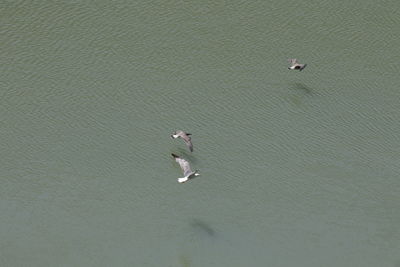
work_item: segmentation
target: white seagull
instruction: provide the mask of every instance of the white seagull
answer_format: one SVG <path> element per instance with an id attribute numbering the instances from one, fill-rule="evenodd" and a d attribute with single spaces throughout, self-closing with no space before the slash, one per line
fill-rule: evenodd
<path id="1" fill-rule="evenodd" d="M 288 59 L 289 63 L 291 64 L 289 68 L 288 66 L 288 69 L 293 70 L 297 70 L 301 71 L 308 65 L 306 64 L 302 64 L 298 63 L 297 59 Z"/>
<path id="2" fill-rule="evenodd" d="M 191 141 L 190 133 L 187 133 L 183 131 L 179 130 L 175 132 L 170 136 L 174 139 L 178 138 L 182 138 L 188 147 L 191 152 L 193 152 L 193 145 Z"/>
<path id="3" fill-rule="evenodd" d="M 180 178 L 177 179 L 179 183 L 183 183 L 195 177 L 200 175 L 198 172 L 198 170 L 194 171 L 191 170 L 190 166 L 188 161 L 182 158 L 181 158 L 177 155 L 172 153 L 171 155 L 173 156 L 176 162 L 178 162 L 183 172 L 184 177 Z"/>

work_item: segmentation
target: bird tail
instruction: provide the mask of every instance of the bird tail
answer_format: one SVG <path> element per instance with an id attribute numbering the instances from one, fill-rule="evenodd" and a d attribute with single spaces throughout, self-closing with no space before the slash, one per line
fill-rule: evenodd
<path id="1" fill-rule="evenodd" d="M 170 154 L 175 158 L 179 158 L 179 156 L 173 153 Z"/>

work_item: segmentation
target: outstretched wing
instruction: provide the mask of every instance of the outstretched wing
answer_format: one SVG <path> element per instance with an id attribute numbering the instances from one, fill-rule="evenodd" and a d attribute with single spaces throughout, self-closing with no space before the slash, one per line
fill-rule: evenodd
<path id="1" fill-rule="evenodd" d="M 288 61 L 292 66 L 298 63 L 297 60 L 298 59 L 288 59 Z"/>
<path id="2" fill-rule="evenodd" d="M 187 133 L 183 131 L 179 130 L 170 136 L 173 138 L 178 138 L 178 137 L 183 139 L 185 143 L 189 148 L 190 151 L 193 152 L 193 145 L 191 141 L 190 133 Z"/>
<path id="3" fill-rule="evenodd" d="M 187 135 L 184 135 L 182 138 L 186 144 L 189 148 L 192 153 L 193 151 L 193 145 L 191 141 L 191 137 Z"/>
<path id="4" fill-rule="evenodd" d="M 182 138 L 185 134 L 182 130 L 177 130 L 175 133 L 176 135 Z"/>
<path id="5" fill-rule="evenodd" d="M 174 154 L 171 155 L 175 158 L 175 160 L 180 166 L 183 172 L 184 176 L 186 176 L 191 173 L 192 173 L 192 171 L 191 169 L 188 161 Z"/>

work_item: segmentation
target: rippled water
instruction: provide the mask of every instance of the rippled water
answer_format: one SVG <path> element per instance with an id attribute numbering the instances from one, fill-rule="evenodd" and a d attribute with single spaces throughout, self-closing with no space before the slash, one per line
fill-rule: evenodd
<path id="1" fill-rule="evenodd" d="M 400 97 L 398 72 L 400 5 L 398 1 L 180 1 L 5 1 L 0 5 L 1 35 L 0 109 L 1 113 L 0 194 L 1 266 L 254 266 L 400 266 L 399 160 L 400 152 L 399 101 Z M 176 153 L 188 159 L 202 176 L 182 185 L 175 180 L 182 175 L 169 153 Z M 194 153 L 189 153 L 182 140 L 173 140 L 168 136 L 178 128 L 193 133 Z M 301 72 L 287 70 L 287 58 L 294 57 L 309 65 Z"/>

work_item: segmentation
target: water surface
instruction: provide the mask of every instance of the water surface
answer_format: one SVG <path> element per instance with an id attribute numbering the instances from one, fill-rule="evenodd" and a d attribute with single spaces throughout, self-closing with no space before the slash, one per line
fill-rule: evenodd
<path id="1" fill-rule="evenodd" d="M 230 1 L 100 1 L 6 1 L 0 4 L 2 69 L 0 73 L 1 95 L 0 204 L 1 266 L 260 266 L 400 266 L 399 164 L 400 146 L 398 70 L 400 6 L 398 1 Z M 188 159 L 203 175 L 184 185 L 175 182 L 182 174 L 169 153 L 176 153 Z M 177 129 L 192 132 L 195 152 L 191 154 L 180 140 L 173 140 L 168 136 Z M 288 71 L 286 59 L 294 57 L 308 64 L 303 72 Z"/>

